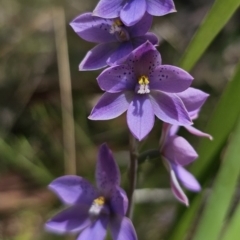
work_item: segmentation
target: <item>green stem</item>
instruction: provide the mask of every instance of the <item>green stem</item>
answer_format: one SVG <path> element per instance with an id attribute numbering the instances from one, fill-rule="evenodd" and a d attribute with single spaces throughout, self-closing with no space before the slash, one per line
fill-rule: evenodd
<path id="1" fill-rule="evenodd" d="M 130 161 L 130 165 L 128 174 L 129 180 L 129 186 L 128 197 L 129 203 L 127 212 L 127 216 L 130 218 L 132 218 L 133 211 L 134 205 L 133 197 L 135 188 L 136 188 L 137 178 L 138 160 L 138 142 L 130 133 L 129 143 Z"/>

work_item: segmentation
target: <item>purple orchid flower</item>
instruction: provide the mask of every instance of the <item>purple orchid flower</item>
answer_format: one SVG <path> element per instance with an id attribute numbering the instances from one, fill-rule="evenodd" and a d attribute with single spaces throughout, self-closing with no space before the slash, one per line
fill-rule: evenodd
<path id="1" fill-rule="evenodd" d="M 82 38 L 90 42 L 98 43 L 99 44 L 88 52 L 80 64 L 79 69 L 82 70 L 93 70 L 100 69 L 108 65 L 112 65 L 118 60 L 126 56 L 130 53 L 136 48 L 148 40 L 154 45 L 158 43 L 158 39 L 156 35 L 152 33 L 147 33 L 151 26 L 152 21 L 152 17 L 148 14 L 144 15 L 141 21 L 137 24 L 131 27 L 127 27 L 118 19 L 108 19 L 92 16 L 92 13 L 84 13 L 73 20 L 70 24 L 74 31 Z"/>
<path id="2" fill-rule="evenodd" d="M 187 171 L 184 167 L 194 161 L 198 156 L 198 155 L 191 145 L 182 137 L 172 134 L 170 130 L 168 125 L 167 128 L 163 128 L 162 134 L 165 136 L 163 143 L 160 149 L 160 152 L 165 163 L 170 173 L 171 183 L 171 188 L 173 193 L 178 200 L 182 202 L 187 206 L 189 205 L 188 199 L 181 187 L 178 181 L 179 180 L 182 185 L 186 188 L 192 191 L 196 192 L 201 190 L 200 185 L 193 175 Z"/>
<path id="3" fill-rule="evenodd" d="M 77 240 L 88 240 L 90 239 L 101 240 L 105 239 L 108 224 L 109 225 L 112 238 L 115 240 L 123 239 L 136 240 L 137 238 L 134 228 L 130 219 L 125 216 L 128 205 L 128 201 L 124 190 L 120 188 L 120 175 L 118 167 L 115 162 L 111 152 L 105 143 L 100 148 L 97 161 L 96 172 L 97 189 L 91 185 L 88 181 L 83 178 L 76 176 L 65 176 L 55 179 L 49 186 L 50 189 L 57 194 L 64 204 L 71 206 L 59 213 L 46 223 L 46 229 L 56 233 L 80 233 Z"/>
<path id="4" fill-rule="evenodd" d="M 122 62 L 117 65 L 104 70 L 97 79 L 101 89 L 106 91 L 92 111 L 88 119 L 95 120 L 106 120 L 116 118 L 127 110 L 127 121 L 129 129 L 138 140 L 142 140 L 152 129 L 155 121 L 154 114 L 163 121 L 171 124 L 182 125 L 192 124 L 190 117 L 181 99 L 175 94 L 184 91 L 189 87 L 193 80 L 192 76 L 185 71 L 177 67 L 169 65 L 161 65 L 161 56 L 154 46 L 150 42 L 146 42 L 135 50 Z"/>
<path id="5" fill-rule="evenodd" d="M 98 4 L 93 12 L 94 15 L 107 18 L 115 18 L 120 16 L 121 20 L 125 25 L 130 26 L 136 24 L 144 15 L 147 11 L 150 15 L 157 16 L 162 16 L 174 12 L 176 12 L 173 0 L 100 0 Z"/>

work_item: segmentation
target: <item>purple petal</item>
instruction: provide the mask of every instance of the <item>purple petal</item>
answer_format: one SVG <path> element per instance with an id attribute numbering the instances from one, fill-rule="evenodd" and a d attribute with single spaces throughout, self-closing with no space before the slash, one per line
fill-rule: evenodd
<path id="1" fill-rule="evenodd" d="M 128 126 L 131 132 L 139 141 L 146 137 L 148 133 L 152 130 L 154 123 L 154 115 L 152 105 L 147 95 L 138 95 L 140 94 L 136 95 L 132 102 L 130 104 L 127 113 L 127 120 Z"/>
<path id="2" fill-rule="evenodd" d="M 147 13 L 145 13 L 145 14 L 141 20 L 139 22 L 132 26 L 128 27 L 128 31 L 131 37 L 137 37 L 145 35 L 151 27 L 152 23 L 152 21 L 153 17 Z"/>
<path id="3" fill-rule="evenodd" d="M 191 134 L 201 137 L 206 137 L 210 139 L 211 140 L 213 140 L 213 137 L 209 134 L 203 132 L 199 130 L 192 126 L 184 126 Z"/>
<path id="4" fill-rule="evenodd" d="M 97 80 L 99 85 L 102 90 L 112 93 L 121 92 L 125 90 L 134 90 L 137 81 L 134 73 L 132 69 L 127 65 L 120 65 L 122 66 L 117 66 L 108 68 L 101 73 L 98 77 Z"/>
<path id="5" fill-rule="evenodd" d="M 142 74 L 147 75 L 148 75 L 149 70 L 148 67 L 152 68 L 153 66 L 157 67 L 156 66 L 161 64 L 161 57 L 159 53 L 151 42 L 148 41 L 138 47 L 132 51 L 132 53 L 127 56 L 119 61 L 118 62 L 119 65 L 123 63 L 135 68 L 136 75 L 141 76 Z M 142 57 L 142 62 L 143 64 L 147 64 L 147 66 L 144 66 L 139 63 L 136 68 L 136 63 L 141 60 Z M 150 58 L 144 61 L 144 59 L 146 55 Z M 152 53 L 154 52 L 155 54 Z M 150 62 L 151 60 L 151 64 Z"/>
<path id="6" fill-rule="evenodd" d="M 112 192 L 112 195 L 110 199 L 110 205 L 113 212 L 115 214 L 123 216 L 125 215 L 128 207 L 128 199 L 126 194 L 124 190 L 121 188 L 117 186 L 116 187 Z"/>
<path id="7" fill-rule="evenodd" d="M 159 92 L 161 91 L 151 91 L 150 95 L 150 99 L 152 103 L 153 109 L 156 116 L 163 121 L 174 125 L 187 125 L 192 124 L 192 123 L 187 111 L 180 98 L 174 94 Z"/>
<path id="8" fill-rule="evenodd" d="M 183 168 L 184 167 L 179 166 L 175 166 L 174 170 L 177 177 L 186 188 L 192 191 L 193 191 L 197 192 L 201 190 L 201 186 L 200 185 L 193 175 Z"/>
<path id="9" fill-rule="evenodd" d="M 193 88 L 191 88 L 191 87 L 186 90 L 180 93 L 177 93 L 177 94 L 181 99 L 186 107 L 186 109 L 190 112 L 195 111 L 199 111 L 201 107 L 204 103 L 208 97 L 210 95 L 200 90 Z"/>
<path id="10" fill-rule="evenodd" d="M 173 125 L 170 127 L 169 134 L 171 136 L 176 135 L 177 131 L 178 133 L 179 127 L 178 125 Z"/>
<path id="11" fill-rule="evenodd" d="M 152 43 L 154 45 L 158 45 L 159 41 L 158 37 L 153 33 L 149 33 L 151 32 L 147 33 L 143 36 L 140 36 L 132 39 L 133 50 L 134 49 L 135 49 L 141 45 L 147 42 L 148 41 Z"/>
<path id="12" fill-rule="evenodd" d="M 133 96 L 134 95 L 130 92 L 111 93 L 105 92 L 93 109 L 89 117 L 88 118 L 92 120 L 107 120 L 115 118 L 119 116 L 127 110 Z"/>
<path id="13" fill-rule="evenodd" d="M 85 179 L 78 176 L 69 176 L 71 175 L 67 176 L 60 177 L 56 179 L 50 183 L 49 187 L 53 192 L 57 194 L 62 201 L 66 204 L 70 204 L 83 203 L 91 205 L 93 200 L 98 196 L 98 193 L 96 189 L 86 180 Z"/>
<path id="14" fill-rule="evenodd" d="M 193 80 L 193 77 L 188 73 L 182 69 L 174 66 L 168 65 L 162 65 L 158 67 L 154 69 L 154 71 L 150 76 L 150 88 L 158 90 L 172 93 L 176 93 L 181 92 L 187 89 L 191 84 Z"/>
<path id="15" fill-rule="evenodd" d="M 152 15 L 155 16 L 161 16 L 165 15 L 169 13 L 176 12 L 175 5 L 174 7 L 174 2 L 171 0 L 147 0 L 147 12 Z"/>
<path id="16" fill-rule="evenodd" d="M 132 1 L 127 1 L 120 13 L 120 17 L 123 23 L 128 26 L 131 26 L 137 23 L 144 15 L 145 14 L 147 5 L 146 4 L 146 0 L 130 0 Z"/>
<path id="17" fill-rule="evenodd" d="M 82 61 L 79 66 L 79 69 L 80 71 L 85 70 L 95 70 L 103 68 L 107 66 L 107 62 L 110 57 L 116 50 L 119 47 L 120 43 L 101 43 L 103 44 L 99 44 L 93 48 L 89 51 L 88 51 L 86 55 Z"/>
<path id="18" fill-rule="evenodd" d="M 175 135 L 176 136 L 169 137 L 165 144 L 165 145 L 162 150 L 162 153 L 164 157 L 173 163 L 179 164 L 183 166 L 188 164 L 195 160 L 198 156 L 198 155 L 192 146 L 182 137 Z"/>
<path id="19" fill-rule="evenodd" d="M 97 17 L 93 16 L 92 13 L 83 13 L 85 14 L 80 15 L 73 20 L 70 24 L 74 31 L 82 38 L 87 41 L 92 42 L 98 43 L 115 42 L 117 41 L 115 35 L 110 33 L 110 30 L 114 20 L 110 20 Z"/>
<path id="20" fill-rule="evenodd" d="M 122 8 L 122 3 L 123 5 L 124 0 L 100 0 L 93 12 L 93 15 L 99 16 L 105 18 L 114 18 L 118 17 Z"/>
<path id="21" fill-rule="evenodd" d="M 98 219 L 90 226 L 81 232 L 77 240 L 104 240 L 107 232 L 107 227 L 109 220 L 109 218 L 105 215 L 103 215 Z"/>
<path id="22" fill-rule="evenodd" d="M 117 61 L 123 58 L 124 57 L 125 57 L 131 53 L 133 49 L 133 45 L 132 45 L 131 41 L 127 41 L 120 43 L 118 47 L 111 55 L 107 61 L 108 65 L 112 65 Z"/>
<path id="23" fill-rule="evenodd" d="M 161 135 L 159 143 L 160 148 L 160 152 L 162 152 L 162 150 L 166 142 L 171 135 L 172 137 L 171 131 L 170 133 L 171 127 L 173 125 L 163 122 L 162 124 L 162 128 Z"/>
<path id="24" fill-rule="evenodd" d="M 154 46 L 148 41 L 147 42 L 143 44 L 133 51 L 132 55 L 134 56 L 135 64 L 134 62 L 134 66 L 135 74 L 139 76 L 144 75 L 145 75 L 149 76 L 157 66 L 161 64 L 161 56 L 160 54 Z M 134 60 L 130 58 L 133 58 L 132 56 L 129 56 L 129 61 Z"/>
<path id="25" fill-rule="evenodd" d="M 105 195 L 106 195 L 113 189 L 120 184 L 120 174 L 118 166 L 115 161 L 114 159 L 111 151 L 106 144 L 102 144 L 99 149 L 98 158 L 96 168 L 96 173 L 95 173 L 97 185 L 100 191 L 106 193 Z"/>
<path id="26" fill-rule="evenodd" d="M 45 227 L 47 231 L 53 232 L 61 234 L 61 233 L 74 232 L 78 232 L 85 228 L 91 224 L 91 220 L 89 218 L 88 211 L 89 207 L 84 205 L 75 205 L 59 213 L 51 219 L 45 224 Z"/>
<path id="27" fill-rule="evenodd" d="M 189 206 L 189 204 L 187 196 L 186 196 L 178 182 L 174 171 L 171 168 L 170 172 L 171 180 L 171 188 L 173 193 L 178 200 L 182 202 L 187 206 Z"/>
<path id="28" fill-rule="evenodd" d="M 110 229 L 113 240 L 137 240 L 137 236 L 133 225 L 130 219 L 126 217 L 122 217 L 116 216 L 112 218 L 110 222 Z"/>

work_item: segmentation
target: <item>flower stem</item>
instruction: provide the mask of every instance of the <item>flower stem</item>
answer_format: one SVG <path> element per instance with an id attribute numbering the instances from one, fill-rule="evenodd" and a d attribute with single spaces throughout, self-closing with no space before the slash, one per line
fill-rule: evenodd
<path id="1" fill-rule="evenodd" d="M 132 218 L 133 211 L 134 205 L 133 197 L 135 188 L 136 188 L 137 178 L 138 160 L 138 141 L 130 133 L 129 143 L 130 161 L 130 165 L 128 174 L 129 182 L 128 198 L 129 202 L 127 213 L 128 218 Z"/>

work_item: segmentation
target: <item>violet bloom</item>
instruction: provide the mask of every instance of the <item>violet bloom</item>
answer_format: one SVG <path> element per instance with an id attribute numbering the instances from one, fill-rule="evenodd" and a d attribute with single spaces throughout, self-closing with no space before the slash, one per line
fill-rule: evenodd
<path id="1" fill-rule="evenodd" d="M 134 228 L 130 219 L 124 216 L 127 210 L 128 202 L 126 195 L 123 189 L 120 188 L 120 175 L 118 167 L 115 162 L 111 152 L 105 143 L 100 148 L 97 161 L 96 172 L 97 189 L 93 186 L 85 179 L 77 176 L 65 176 L 55 179 L 49 186 L 50 189 L 57 194 L 64 204 L 71 206 L 59 213 L 46 223 L 46 229 L 53 232 L 61 234 L 64 233 L 80 233 L 77 240 L 88 240 L 92 239 L 97 240 L 101 240 L 105 239 L 108 225 L 112 236 L 114 240 L 124 239 L 135 240 L 137 239 Z"/>
<path id="2" fill-rule="evenodd" d="M 70 24 L 74 31 L 82 38 L 90 42 L 98 43 L 99 44 L 88 52 L 80 64 L 79 69 L 82 70 L 94 70 L 102 68 L 113 64 L 118 60 L 126 56 L 130 53 L 136 48 L 148 40 L 154 45 L 158 43 L 158 39 L 156 35 L 152 33 L 147 33 L 151 26 L 152 18 L 149 14 L 145 14 L 141 21 L 137 24 L 131 27 L 127 27 L 118 19 L 106 19 L 93 16 L 92 17 L 92 13 L 84 13 L 73 20 Z"/>
<path id="3" fill-rule="evenodd" d="M 192 174 L 187 171 L 184 167 L 189 164 L 196 159 L 198 155 L 191 145 L 182 137 L 176 135 L 172 135 L 169 129 L 163 129 L 163 134 L 166 136 L 160 149 L 160 152 L 165 162 L 170 173 L 171 183 L 171 188 L 173 193 L 177 199 L 183 203 L 188 206 L 189 204 L 187 197 L 180 186 L 179 181 L 186 188 L 191 191 L 195 191 L 196 192 L 202 190 L 198 182 Z"/>
<path id="4" fill-rule="evenodd" d="M 138 140 L 142 140 L 153 128 L 155 119 L 154 114 L 163 121 L 171 124 L 182 125 L 186 125 L 192 123 L 187 111 L 181 99 L 175 94 L 184 91 L 189 87 L 193 80 L 192 76 L 185 71 L 177 67 L 169 65 L 161 65 L 161 56 L 154 46 L 150 42 L 146 42 L 135 50 L 127 57 L 125 62 L 107 69 L 102 72 L 97 79 L 101 89 L 106 91 L 92 111 L 88 119 L 97 120 L 106 120 L 116 118 L 127 110 L 127 121 L 129 129 Z"/>
<path id="5" fill-rule="evenodd" d="M 125 25 L 130 26 L 136 24 L 144 15 L 147 11 L 150 15 L 157 16 L 162 16 L 176 11 L 173 0 L 100 0 L 98 4 L 93 12 L 94 15 L 107 18 L 115 18 L 120 16 L 121 19 Z"/>

